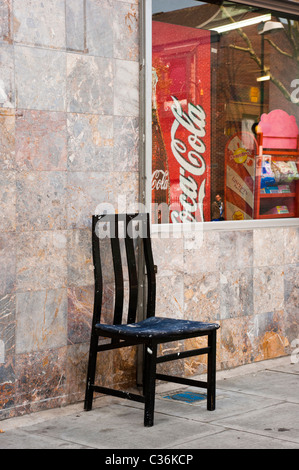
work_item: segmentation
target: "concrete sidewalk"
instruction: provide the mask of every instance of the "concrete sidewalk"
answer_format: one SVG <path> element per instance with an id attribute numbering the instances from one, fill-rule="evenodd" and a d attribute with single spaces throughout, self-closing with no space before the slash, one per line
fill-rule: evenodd
<path id="1" fill-rule="evenodd" d="M 157 387 L 155 426 L 146 429 L 143 425 L 143 405 L 138 403 L 107 396 L 98 398 L 92 411 L 84 412 L 82 403 L 57 409 L 44 411 L 21 417 L 0 421 L 0 449 L 171 449 L 176 452 L 180 449 L 299 449 L 299 364 L 292 364 L 290 356 L 240 367 L 230 371 L 222 371 L 217 373 L 217 395 L 216 410 L 212 412 L 206 411 L 206 399 L 186 403 L 186 392 L 192 391 L 198 393 L 203 390 L 166 383 Z M 183 399 L 166 398 L 178 391 L 183 391 Z"/>

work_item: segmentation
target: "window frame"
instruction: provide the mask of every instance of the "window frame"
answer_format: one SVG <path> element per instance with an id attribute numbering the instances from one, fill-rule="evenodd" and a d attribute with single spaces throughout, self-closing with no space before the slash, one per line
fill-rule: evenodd
<path id="1" fill-rule="evenodd" d="M 140 201 L 151 215 L 152 189 L 151 191 L 152 159 L 152 112 L 151 108 L 152 94 L 152 0 L 142 0 L 140 7 L 140 113 L 141 120 L 140 133 L 141 140 L 140 151 Z M 176 232 L 206 231 L 215 230 L 221 231 L 248 230 L 271 227 L 295 227 L 299 226 L 299 218 L 276 218 L 272 219 L 257 219 L 237 221 L 222 221 L 221 223 L 209 222 L 195 222 L 184 224 L 176 224 L 172 223 L 162 224 L 152 224 L 152 231 L 155 233 L 169 233 L 171 225 L 171 231 Z M 268 9 L 272 12 L 280 13 L 286 15 L 297 16 L 299 22 L 299 3 L 287 1 L 274 0 L 270 1 L 266 0 L 257 1 L 253 0 L 243 1 L 231 0 L 236 3 Z M 210 3 L 220 3 L 216 0 L 210 0 Z M 181 225 L 184 225 L 183 231 Z"/>

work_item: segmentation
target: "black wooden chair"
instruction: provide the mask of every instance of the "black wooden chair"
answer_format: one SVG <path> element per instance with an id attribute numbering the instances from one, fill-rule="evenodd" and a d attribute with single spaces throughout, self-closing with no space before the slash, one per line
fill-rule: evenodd
<path id="1" fill-rule="evenodd" d="M 193 386 L 207 388 L 207 410 L 215 410 L 216 347 L 216 332 L 219 327 L 218 324 L 162 317 L 155 317 L 156 290 L 155 269 L 152 253 L 150 234 L 150 223 L 148 214 L 129 214 L 109 215 L 104 215 L 93 216 L 92 229 L 92 243 L 95 279 L 95 293 L 86 392 L 84 410 L 91 410 L 94 392 L 116 396 L 144 403 L 144 426 L 152 426 L 154 422 L 155 385 L 156 379 Z M 144 345 L 143 395 L 136 394 L 101 386 L 95 384 L 97 354 L 109 350 L 127 347 L 134 345 Z M 165 362 L 194 356 L 202 354 L 208 354 L 207 369 L 207 382 L 156 373 L 156 365 Z M 103 300 L 103 269 L 101 265 L 101 258 L 106 255 L 100 250 L 101 238 L 110 237 L 111 251 L 113 260 L 115 287 L 114 313 L 113 324 L 107 324 L 101 321 L 101 316 Z M 138 283 L 137 266 L 135 252 L 137 236 L 142 246 L 141 251 L 145 261 L 147 281 L 147 300 L 146 319 L 136 322 L 136 315 L 138 303 Z M 159 344 L 201 336 L 208 336 L 207 347 L 185 351 L 179 353 L 157 356 L 157 348 Z M 128 310 L 126 323 L 122 323 L 124 299 L 124 280 L 122 264 L 122 252 L 120 246 L 120 238 L 124 239 L 129 281 L 129 293 Z M 109 338 L 109 344 L 99 344 L 99 338 Z"/>

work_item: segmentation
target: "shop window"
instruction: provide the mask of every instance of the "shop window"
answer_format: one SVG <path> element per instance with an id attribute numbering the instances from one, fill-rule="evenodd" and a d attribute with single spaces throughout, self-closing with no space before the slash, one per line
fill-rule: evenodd
<path id="1" fill-rule="evenodd" d="M 152 0 L 152 223 L 173 223 L 210 221 L 291 218 L 299 217 L 299 87 L 298 70 L 299 20 L 256 7 L 229 2 L 216 3 L 182 0 L 173 1 L 161 0 Z"/>

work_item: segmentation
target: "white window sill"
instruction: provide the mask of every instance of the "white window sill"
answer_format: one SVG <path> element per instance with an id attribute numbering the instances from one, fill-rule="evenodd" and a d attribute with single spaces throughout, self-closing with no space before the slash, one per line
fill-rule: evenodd
<path id="1" fill-rule="evenodd" d="M 225 231 L 248 230 L 263 228 L 275 227 L 279 228 L 288 227 L 299 227 L 299 218 L 284 218 L 280 219 L 266 219 L 235 221 L 207 222 L 200 223 L 172 224 L 152 224 L 151 229 L 151 233 L 180 233 L 178 232 L 189 233 L 193 231 Z"/>

